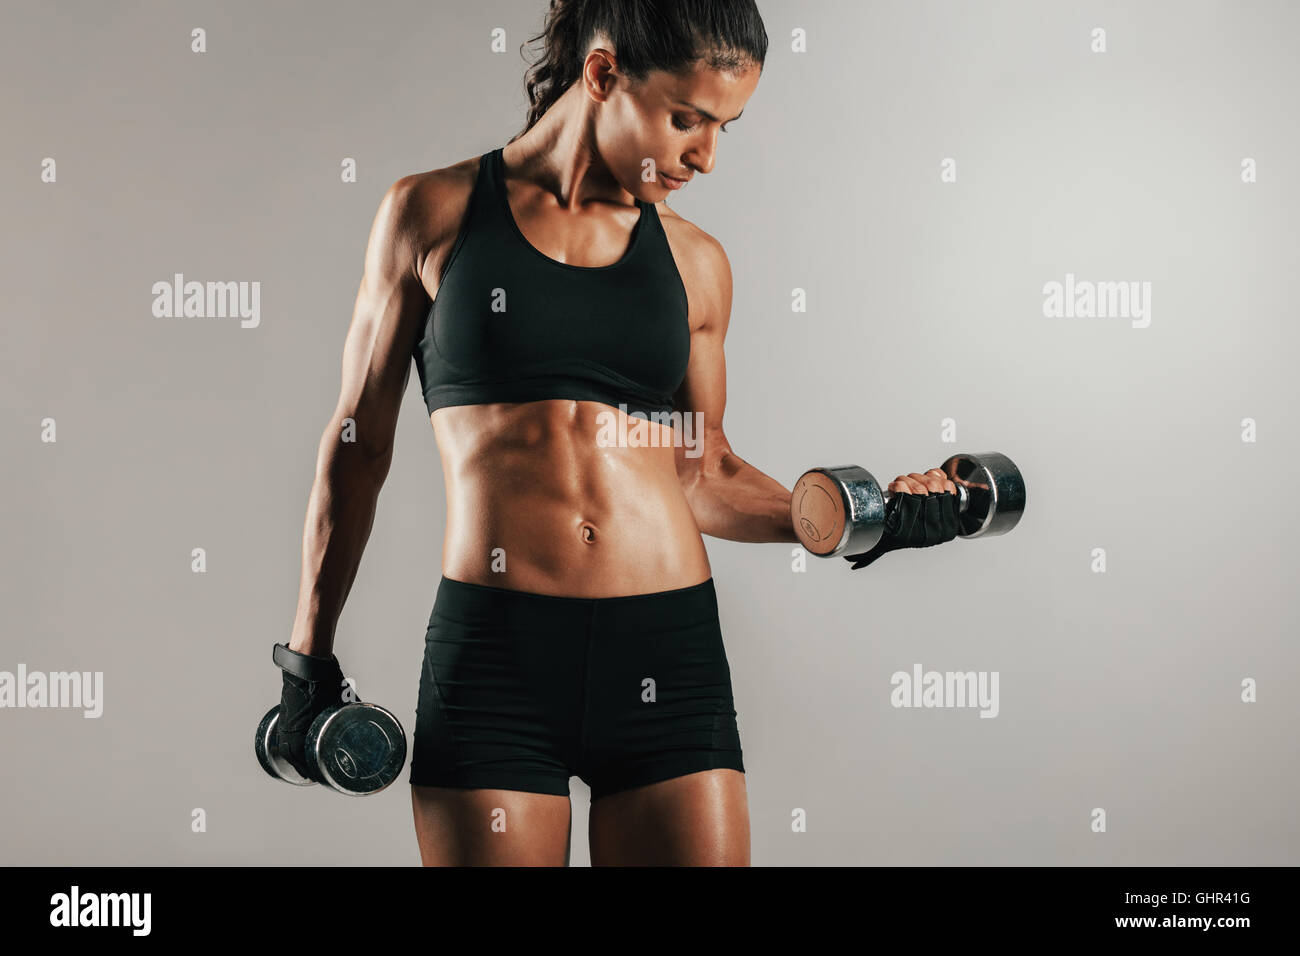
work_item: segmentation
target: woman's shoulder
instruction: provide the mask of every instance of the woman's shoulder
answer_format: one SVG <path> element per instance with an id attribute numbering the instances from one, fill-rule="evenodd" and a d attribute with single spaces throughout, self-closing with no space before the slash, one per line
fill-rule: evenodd
<path id="1" fill-rule="evenodd" d="M 454 232 L 467 208 L 476 181 L 480 157 L 475 156 L 444 167 L 409 174 L 392 183 L 390 190 L 398 200 L 395 204 L 412 226 L 422 226 L 422 231 L 434 237 L 450 228 Z"/>
<path id="2" fill-rule="evenodd" d="M 729 263 L 721 242 L 696 224 L 678 214 L 664 202 L 654 203 L 675 259 L 680 265 L 695 266 L 691 271 L 700 273 L 696 278 L 708 281 L 718 278 L 721 272 L 729 272 Z M 681 270 L 685 280 L 687 270 Z"/>
<path id="3" fill-rule="evenodd" d="M 409 174 L 398 179 L 389 188 L 384 203 L 393 211 L 395 230 L 409 237 L 417 252 L 417 262 L 441 264 L 454 243 L 467 212 L 477 177 L 480 157 L 474 156 L 443 167 Z"/>

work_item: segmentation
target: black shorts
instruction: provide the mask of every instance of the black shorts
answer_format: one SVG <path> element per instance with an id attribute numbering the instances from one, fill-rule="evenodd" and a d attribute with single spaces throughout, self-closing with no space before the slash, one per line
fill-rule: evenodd
<path id="1" fill-rule="evenodd" d="M 410 768 L 410 784 L 468 788 L 495 788 L 568 795 L 570 776 L 577 775 L 589 785 L 592 799 L 685 774 L 720 768 L 744 771 L 727 658 L 723 646 L 713 579 L 689 587 L 649 594 L 604 598 L 560 597 L 462 582 L 442 577 L 427 629 Z"/>

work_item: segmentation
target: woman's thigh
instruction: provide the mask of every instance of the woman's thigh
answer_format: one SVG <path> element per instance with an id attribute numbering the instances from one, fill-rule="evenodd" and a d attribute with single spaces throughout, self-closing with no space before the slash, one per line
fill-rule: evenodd
<path id="1" fill-rule="evenodd" d="M 592 865 L 687 866 L 750 866 L 750 837 L 745 774 L 730 768 L 694 773 L 608 795 L 592 801 L 589 818 L 589 840 Z"/>
<path id="2" fill-rule="evenodd" d="M 416 833 L 423 866 L 476 866 L 485 865 L 530 866 L 567 866 L 569 858 L 571 811 L 569 797 L 502 789 L 468 789 L 412 785 L 412 801 Z"/>

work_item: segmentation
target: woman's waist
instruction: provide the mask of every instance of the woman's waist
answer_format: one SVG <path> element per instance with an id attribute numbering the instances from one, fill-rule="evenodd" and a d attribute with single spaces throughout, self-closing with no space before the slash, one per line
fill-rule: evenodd
<path id="1" fill-rule="evenodd" d="M 443 559 L 444 574 L 453 579 L 545 594 L 597 597 L 647 593 L 689 586 L 707 580 L 711 573 L 701 534 L 679 485 L 664 488 L 652 481 L 614 493 L 557 493 L 545 486 L 491 481 L 486 487 L 449 489 Z"/>
<path id="2" fill-rule="evenodd" d="M 719 633 L 717 597 L 712 577 L 681 587 L 595 597 L 551 593 L 504 586 L 497 580 L 490 583 L 461 581 L 444 573 L 440 579 L 427 635 L 441 641 L 472 642 L 480 640 L 495 641 L 512 633 L 547 633 L 557 638 L 583 639 L 590 634 L 592 626 L 624 638 L 641 632 L 662 637 L 670 631 L 676 640 L 687 641 L 715 636 Z"/>

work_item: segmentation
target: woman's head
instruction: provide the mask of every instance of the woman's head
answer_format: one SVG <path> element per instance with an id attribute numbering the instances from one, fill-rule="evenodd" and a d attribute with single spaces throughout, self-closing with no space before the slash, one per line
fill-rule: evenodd
<path id="1" fill-rule="evenodd" d="M 590 116 L 596 147 L 624 186 L 640 198 L 656 202 L 669 191 L 655 172 L 682 179 L 712 169 L 718 134 L 742 110 L 757 82 L 767 51 L 767 34 L 753 0 L 552 0 L 543 31 L 529 43 L 541 43 L 543 48 L 526 75 L 525 86 L 530 104 L 527 122 L 520 136 L 532 129 L 565 93 L 576 88 L 595 108 Z M 642 171 L 654 163 L 651 181 L 645 183 Z"/>

